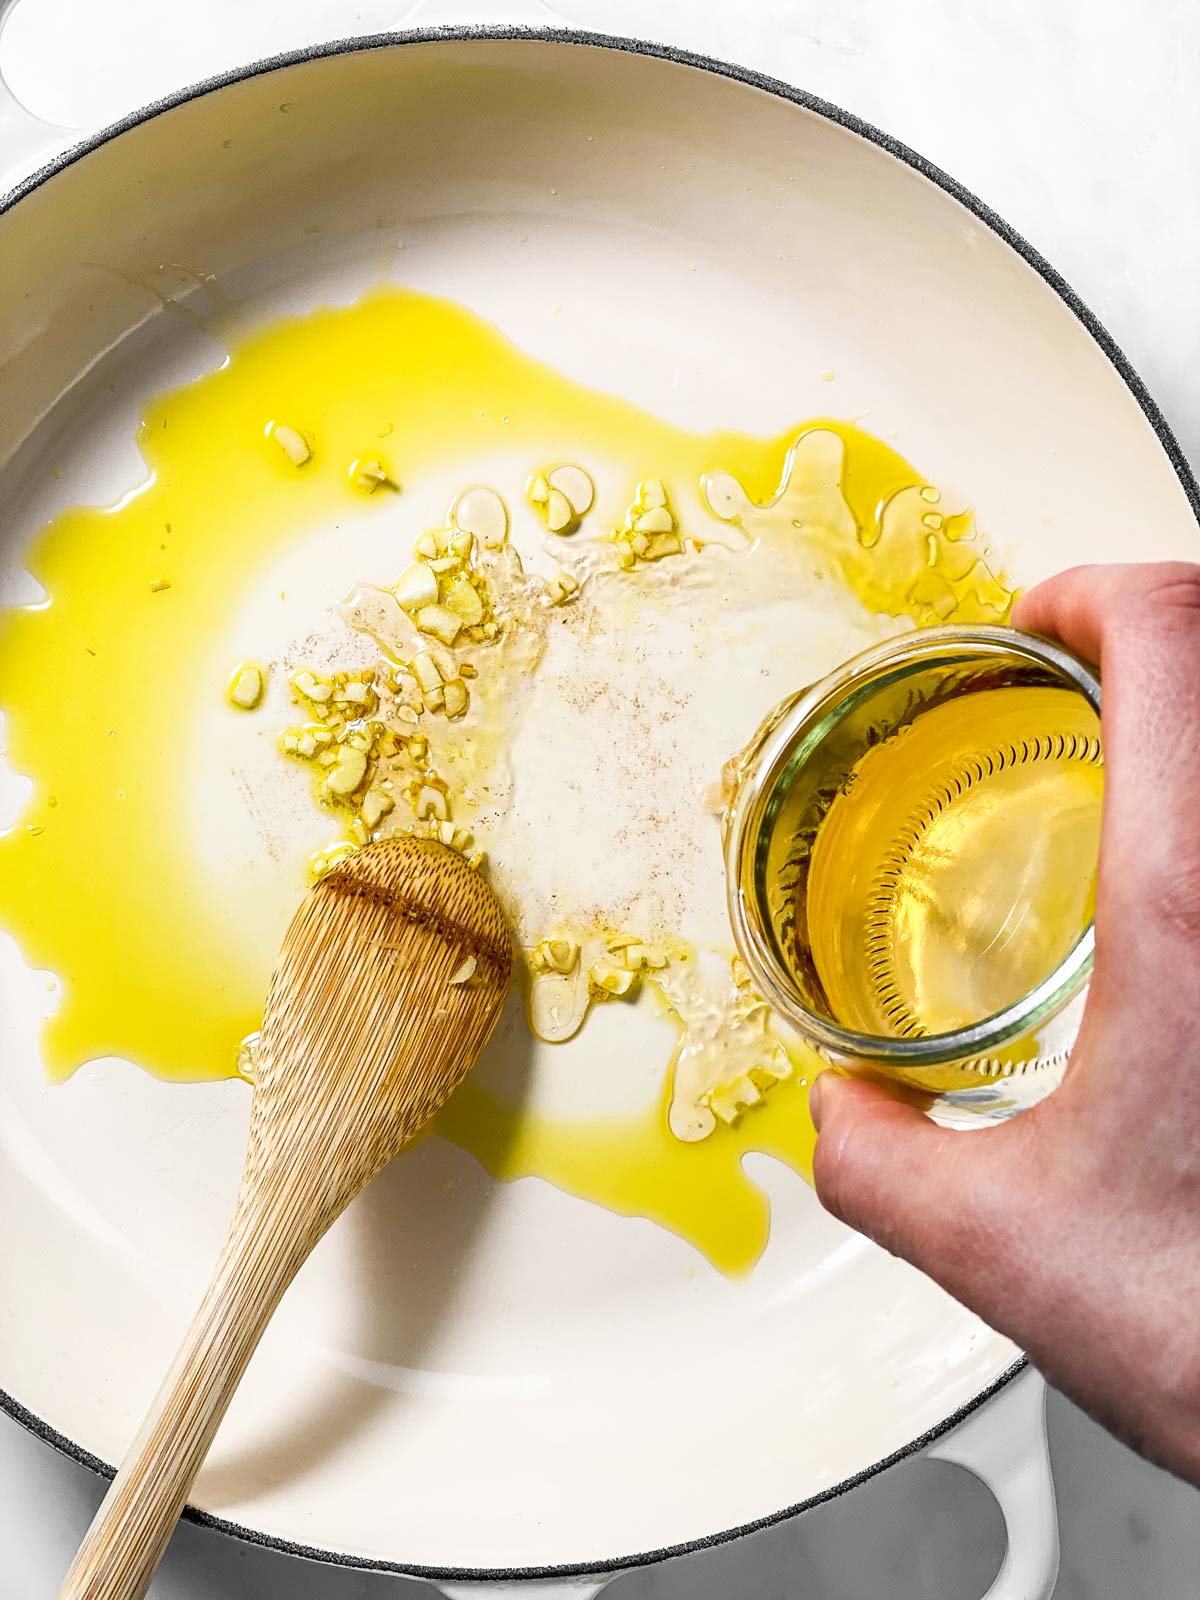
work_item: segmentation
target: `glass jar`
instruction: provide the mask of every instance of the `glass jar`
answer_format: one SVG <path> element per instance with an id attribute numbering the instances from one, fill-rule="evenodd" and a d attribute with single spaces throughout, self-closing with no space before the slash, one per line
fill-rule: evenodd
<path id="1" fill-rule="evenodd" d="M 833 1065 L 898 1083 L 948 1125 L 1000 1120 L 1040 1100 L 1060 1082 L 1081 1020 L 1093 959 L 1092 915 L 1102 787 L 1099 680 L 1091 668 L 1057 645 L 1002 626 L 947 626 L 904 633 L 859 655 L 777 707 L 729 769 L 733 788 L 723 818 L 730 917 L 736 943 L 753 983 L 777 1014 Z"/>

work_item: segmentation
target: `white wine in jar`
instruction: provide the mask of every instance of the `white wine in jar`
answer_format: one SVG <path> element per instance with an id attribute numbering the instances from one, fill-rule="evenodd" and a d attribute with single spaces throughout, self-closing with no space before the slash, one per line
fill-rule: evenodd
<path id="1" fill-rule="evenodd" d="M 1077 1028 L 1090 969 L 1103 782 L 1098 682 L 1087 667 L 1053 645 L 1001 628 L 943 628 L 905 635 L 861 656 L 776 710 L 737 762 L 726 822 L 726 853 L 734 934 L 753 979 L 778 1012 L 835 1063 L 882 1073 L 937 1098 L 943 1121 L 1005 1116 L 1042 1096 L 1060 1079 Z"/>
<path id="2" fill-rule="evenodd" d="M 813 839 L 802 903 L 796 906 L 796 936 L 806 940 L 833 1015 L 852 1029 L 900 1037 L 920 1037 L 968 1027 L 1010 1007 L 1061 963 L 1084 934 L 1093 917 L 1103 779 L 1098 719 L 1086 701 L 1072 691 L 1050 687 L 1007 687 L 968 694 L 932 705 L 860 757 L 833 799 Z"/>

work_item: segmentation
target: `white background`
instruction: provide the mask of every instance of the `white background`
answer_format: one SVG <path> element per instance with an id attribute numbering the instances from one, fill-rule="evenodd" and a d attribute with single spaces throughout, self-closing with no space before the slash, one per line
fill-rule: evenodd
<path id="1" fill-rule="evenodd" d="M 831 99 L 911 144 L 979 194 L 1048 256 L 1113 333 L 1158 398 L 1194 467 L 1200 467 L 1200 129 L 1200 11 L 1191 0 L 1145 0 L 1136 10 L 1099 0 L 560 0 L 559 10 L 577 25 L 677 43 L 760 68 Z M 979 1485 L 957 1469 L 914 1462 L 787 1527 L 716 1553 L 617 1580 L 606 1593 L 617 1600 L 969 1600 L 982 1594 L 1000 1562 L 999 1512 Z M 0 67 L 27 105 L 50 119 L 88 130 L 170 90 L 261 55 L 327 38 L 385 29 L 401 22 L 410 0 L 212 0 L 192 8 L 148 0 L 21 0 L 0 37 Z M 1194 1600 L 1200 1588 L 1200 1495 L 1137 1461 L 1058 1397 L 1050 1397 L 1050 1430 L 1062 1521 L 1063 1567 L 1056 1600 Z M 0 1417 L 0 1600 L 35 1600 L 51 1595 L 100 1496 L 97 1482 Z M 184 1527 L 152 1592 L 154 1600 L 415 1600 L 429 1590 L 398 1580 L 312 1568 Z"/>

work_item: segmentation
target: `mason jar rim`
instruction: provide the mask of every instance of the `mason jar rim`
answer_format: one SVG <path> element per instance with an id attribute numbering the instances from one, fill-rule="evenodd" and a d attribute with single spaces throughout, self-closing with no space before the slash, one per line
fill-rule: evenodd
<path id="1" fill-rule="evenodd" d="M 735 944 L 755 986 L 773 1008 L 829 1056 L 903 1069 L 914 1069 L 981 1056 L 1026 1033 L 1061 1010 L 1089 982 L 1094 958 L 1094 922 L 1090 920 L 1077 942 L 1051 973 L 1011 1005 L 973 1024 L 948 1032 L 904 1038 L 849 1030 L 816 1012 L 805 1002 L 794 979 L 773 948 L 763 918 L 745 890 L 747 853 L 755 850 L 769 799 L 796 748 L 811 730 L 866 679 L 901 658 L 907 668 L 965 665 L 973 660 L 1008 658 L 1049 669 L 1082 694 L 1099 717 L 1102 687 L 1095 670 L 1061 645 L 1003 625 L 947 625 L 905 632 L 853 656 L 777 710 L 758 737 L 747 772 L 741 773 L 725 819 L 725 860 L 728 906 Z"/>

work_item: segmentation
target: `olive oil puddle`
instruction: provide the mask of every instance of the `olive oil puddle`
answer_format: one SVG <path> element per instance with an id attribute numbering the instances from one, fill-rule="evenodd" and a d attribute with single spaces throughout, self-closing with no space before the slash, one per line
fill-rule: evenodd
<path id="1" fill-rule="evenodd" d="M 255 1027 L 281 930 L 303 887 L 305 856 L 280 847 L 270 817 L 260 817 L 258 852 L 242 872 L 211 872 L 189 836 L 197 824 L 197 774 L 230 759 L 203 741 L 234 661 L 221 628 L 302 541 L 352 542 L 392 517 L 398 534 L 390 579 L 405 563 L 421 522 L 408 520 L 405 498 L 450 466 L 469 484 L 478 461 L 520 450 L 529 462 L 601 460 L 623 485 L 658 478 L 670 486 L 687 533 L 720 542 L 731 524 L 750 541 L 796 542 L 798 577 L 859 606 L 865 627 L 876 614 L 921 622 L 1002 619 L 1011 598 L 965 512 L 943 515 L 935 488 L 885 444 L 842 422 L 799 423 L 770 441 L 732 433 L 692 434 L 559 376 L 464 309 L 415 293 L 386 289 L 351 305 L 281 322 L 234 343 L 227 366 L 149 405 L 139 439 L 149 478 L 113 508 L 75 508 L 55 518 L 33 541 L 26 563 L 49 603 L 0 613 L 0 705 L 7 717 L 7 761 L 35 786 L 13 828 L 0 839 L 0 924 L 16 938 L 27 961 L 62 977 L 62 1005 L 44 1029 L 45 1067 L 60 1082 L 84 1062 L 113 1054 L 180 1082 L 233 1076 L 238 1041 Z M 686 1144 L 668 1131 L 670 1062 L 662 1061 L 662 1095 L 641 1113 L 580 1119 L 511 1101 L 488 1080 L 469 1082 L 436 1126 L 502 1180 L 534 1175 L 620 1214 L 647 1217 L 689 1241 L 725 1273 L 749 1269 L 767 1242 L 768 1202 L 740 1168 L 745 1152 L 765 1152 L 808 1175 L 814 1138 L 803 1088 L 817 1063 L 796 1052 L 793 1073 L 736 1123 Z M 265 431 L 282 418 L 314 440 L 313 457 L 298 471 Z M 365 457 L 380 458 L 400 489 L 356 496 L 348 469 Z M 237 726 L 257 720 L 254 738 L 274 740 L 270 715 L 220 708 Z M 754 722 L 727 730 L 732 752 Z"/>

